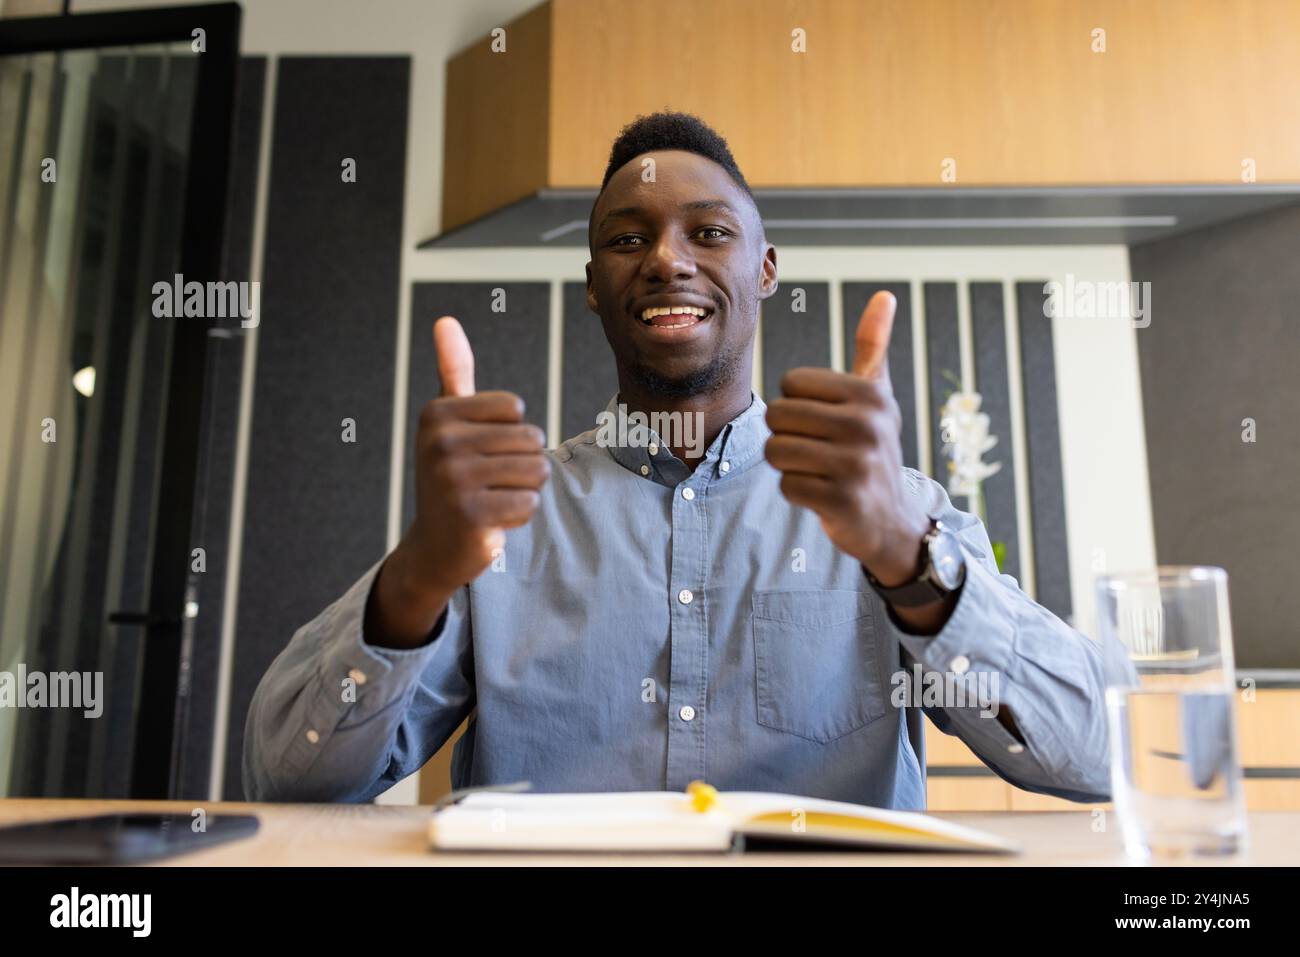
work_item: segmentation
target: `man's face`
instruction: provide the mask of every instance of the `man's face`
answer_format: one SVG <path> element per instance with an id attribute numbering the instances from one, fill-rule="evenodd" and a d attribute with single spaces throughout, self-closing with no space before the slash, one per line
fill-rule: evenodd
<path id="1" fill-rule="evenodd" d="M 711 392 L 749 371 L 759 303 L 777 289 L 775 249 L 765 241 L 758 213 L 747 194 L 713 161 L 686 151 L 665 151 L 641 155 L 617 170 L 598 200 L 592 219 L 591 261 L 587 266 L 588 306 L 599 315 L 623 379 L 664 398 L 685 398 Z M 654 182 L 643 181 L 644 159 L 654 159 Z"/>

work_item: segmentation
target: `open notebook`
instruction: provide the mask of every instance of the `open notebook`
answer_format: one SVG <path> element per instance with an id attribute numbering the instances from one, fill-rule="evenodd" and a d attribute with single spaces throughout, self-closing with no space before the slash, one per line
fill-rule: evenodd
<path id="1" fill-rule="evenodd" d="M 429 829 L 432 846 L 440 850 L 599 851 L 721 851 L 744 845 L 746 839 L 771 838 L 815 844 L 851 845 L 865 849 L 968 851 L 1015 853 L 1021 849 L 1015 842 L 921 814 L 781 794 L 742 792 L 714 792 L 709 787 L 707 796 L 677 792 L 638 792 L 562 794 L 472 793 L 456 804 L 434 812 Z"/>

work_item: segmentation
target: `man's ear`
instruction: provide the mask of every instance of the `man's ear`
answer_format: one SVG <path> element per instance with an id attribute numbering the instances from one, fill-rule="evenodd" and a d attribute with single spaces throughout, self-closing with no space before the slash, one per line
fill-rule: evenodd
<path id="1" fill-rule="evenodd" d="M 587 305 L 590 311 L 598 315 L 599 312 L 594 290 L 592 274 L 592 263 L 588 262 L 585 267 L 586 275 Z"/>
<path id="2" fill-rule="evenodd" d="M 759 289 L 759 300 L 764 300 L 775 294 L 778 288 L 777 267 L 777 256 L 775 247 L 769 243 L 765 243 L 764 255 L 761 266 Z"/>

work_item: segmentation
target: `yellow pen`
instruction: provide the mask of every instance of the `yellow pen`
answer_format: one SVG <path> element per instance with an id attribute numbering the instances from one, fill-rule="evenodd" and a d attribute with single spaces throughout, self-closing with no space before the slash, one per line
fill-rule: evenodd
<path id="1" fill-rule="evenodd" d="M 691 807 L 695 812 L 704 813 L 718 806 L 720 797 L 718 790 L 700 779 L 689 783 L 686 792 L 691 799 Z"/>

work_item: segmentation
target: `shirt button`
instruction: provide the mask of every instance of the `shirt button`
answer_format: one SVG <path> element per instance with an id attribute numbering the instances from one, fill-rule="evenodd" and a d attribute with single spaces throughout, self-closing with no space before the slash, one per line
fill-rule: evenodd
<path id="1" fill-rule="evenodd" d="M 640 473 L 644 476 L 648 476 L 650 471 L 649 467 L 646 465 L 642 465 L 640 468 Z"/>
<path id="2" fill-rule="evenodd" d="M 692 591 L 688 589 L 684 589 L 679 592 L 678 597 L 679 602 L 685 605 L 690 604 L 694 598 Z"/>
<path id="3" fill-rule="evenodd" d="M 358 685 L 364 685 L 367 680 L 367 675 L 359 669 L 354 668 L 349 671 L 349 677 Z"/>
<path id="4" fill-rule="evenodd" d="M 1020 754 L 1025 750 L 1024 745 L 1017 743 L 1014 743 L 1008 746 L 1009 753 Z"/>
<path id="5" fill-rule="evenodd" d="M 730 471 L 731 466 L 729 461 L 723 461 L 720 465 L 720 470 L 722 473 L 726 473 Z"/>
<path id="6" fill-rule="evenodd" d="M 689 487 L 682 490 L 682 497 L 688 501 L 692 501 L 695 497 L 695 493 L 693 489 Z"/>
<path id="7" fill-rule="evenodd" d="M 679 710 L 679 717 L 684 721 L 689 722 L 693 720 L 696 714 L 695 710 L 692 706 L 686 705 Z"/>
<path id="8" fill-rule="evenodd" d="M 965 655 L 958 655 L 951 660 L 950 665 L 950 670 L 957 674 L 963 674 L 967 672 L 970 666 L 970 661 Z"/>
<path id="9" fill-rule="evenodd" d="M 318 732 L 314 729 L 311 729 L 306 732 L 306 738 L 310 743 L 315 744 L 319 742 L 320 736 Z"/>
<path id="10" fill-rule="evenodd" d="M 658 454 L 659 449 L 658 445 L 654 444 L 650 444 L 648 447 L 648 451 L 651 456 L 654 456 Z"/>

